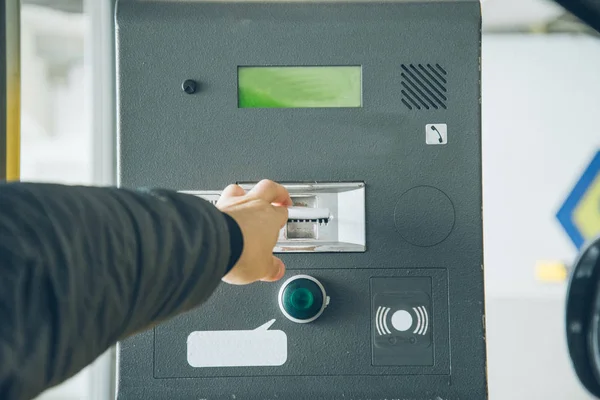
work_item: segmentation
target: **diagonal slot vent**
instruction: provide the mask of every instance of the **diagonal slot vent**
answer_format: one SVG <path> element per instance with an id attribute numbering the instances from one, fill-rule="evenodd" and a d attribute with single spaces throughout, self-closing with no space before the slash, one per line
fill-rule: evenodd
<path id="1" fill-rule="evenodd" d="M 403 64 L 401 67 L 401 74 L 402 80 L 401 84 L 402 102 L 408 109 L 413 110 L 447 109 L 447 97 L 447 71 L 438 64 Z"/>

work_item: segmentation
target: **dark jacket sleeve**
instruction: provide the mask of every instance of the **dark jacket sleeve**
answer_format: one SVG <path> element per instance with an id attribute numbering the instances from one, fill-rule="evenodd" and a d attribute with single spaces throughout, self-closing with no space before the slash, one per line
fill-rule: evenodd
<path id="1" fill-rule="evenodd" d="M 242 250 L 241 231 L 234 221 L 209 203 L 194 196 L 163 190 L 138 192 L 121 189 L 16 183 L 0 185 L 0 400 L 31 399 L 44 390 L 61 382 L 77 373 L 119 340 L 199 305 L 210 296 L 225 274 L 237 261 Z"/>

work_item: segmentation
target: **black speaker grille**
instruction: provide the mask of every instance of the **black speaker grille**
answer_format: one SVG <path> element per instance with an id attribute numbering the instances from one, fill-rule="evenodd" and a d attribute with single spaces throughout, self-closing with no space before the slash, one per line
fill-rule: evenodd
<path id="1" fill-rule="evenodd" d="M 447 83 L 446 76 L 448 72 L 438 64 L 401 64 L 402 73 L 401 71 L 402 80 L 401 84 L 402 102 L 408 109 L 412 110 L 447 109 L 446 85 Z"/>

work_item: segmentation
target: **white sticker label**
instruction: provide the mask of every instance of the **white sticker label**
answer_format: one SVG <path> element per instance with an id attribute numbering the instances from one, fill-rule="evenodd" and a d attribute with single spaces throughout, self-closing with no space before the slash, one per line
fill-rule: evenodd
<path id="1" fill-rule="evenodd" d="M 448 140 L 447 124 L 437 123 L 439 124 L 427 124 L 425 128 L 426 132 L 426 143 L 429 145 L 443 145 L 447 144 Z"/>
<path id="2" fill-rule="evenodd" d="M 187 360 L 190 366 L 197 368 L 222 367 L 247 367 L 270 366 L 282 366 L 287 360 L 287 335 L 282 330 L 269 330 L 275 321 L 274 319 L 253 330 L 221 331 L 194 331 L 187 338 Z"/>

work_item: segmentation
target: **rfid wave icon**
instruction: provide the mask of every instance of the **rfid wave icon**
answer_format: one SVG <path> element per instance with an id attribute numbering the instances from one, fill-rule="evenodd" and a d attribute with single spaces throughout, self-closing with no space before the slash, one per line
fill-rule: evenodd
<path id="1" fill-rule="evenodd" d="M 587 241 L 591 240 L 600 234 L 600 151 L 598 151 L 592 160 L 560 209 L 557 214 L 557 218 L 576 247 L 580 249 Z"/>
<path id="2" fill-rule="evenodd" d="M 377 308 L 375 319 L 375 325 L 378 336 L 390 335 L 393 333 L 389 327 L 388 320 L 391 322 L 391 325 L 394 330 L 400 332 L 406 332 L 412 329 L 412 333 L 423 336 L 426 335 L 429 330 L 429 314 L 425 306 L 412 307 L 412 315 L 408 310 L 400 309 L 393 312 L 392 311 L 391 318 L 388 319 L 388 315 L 392 309 L 389 307 L 383 307 L 381 306 Z"/>

